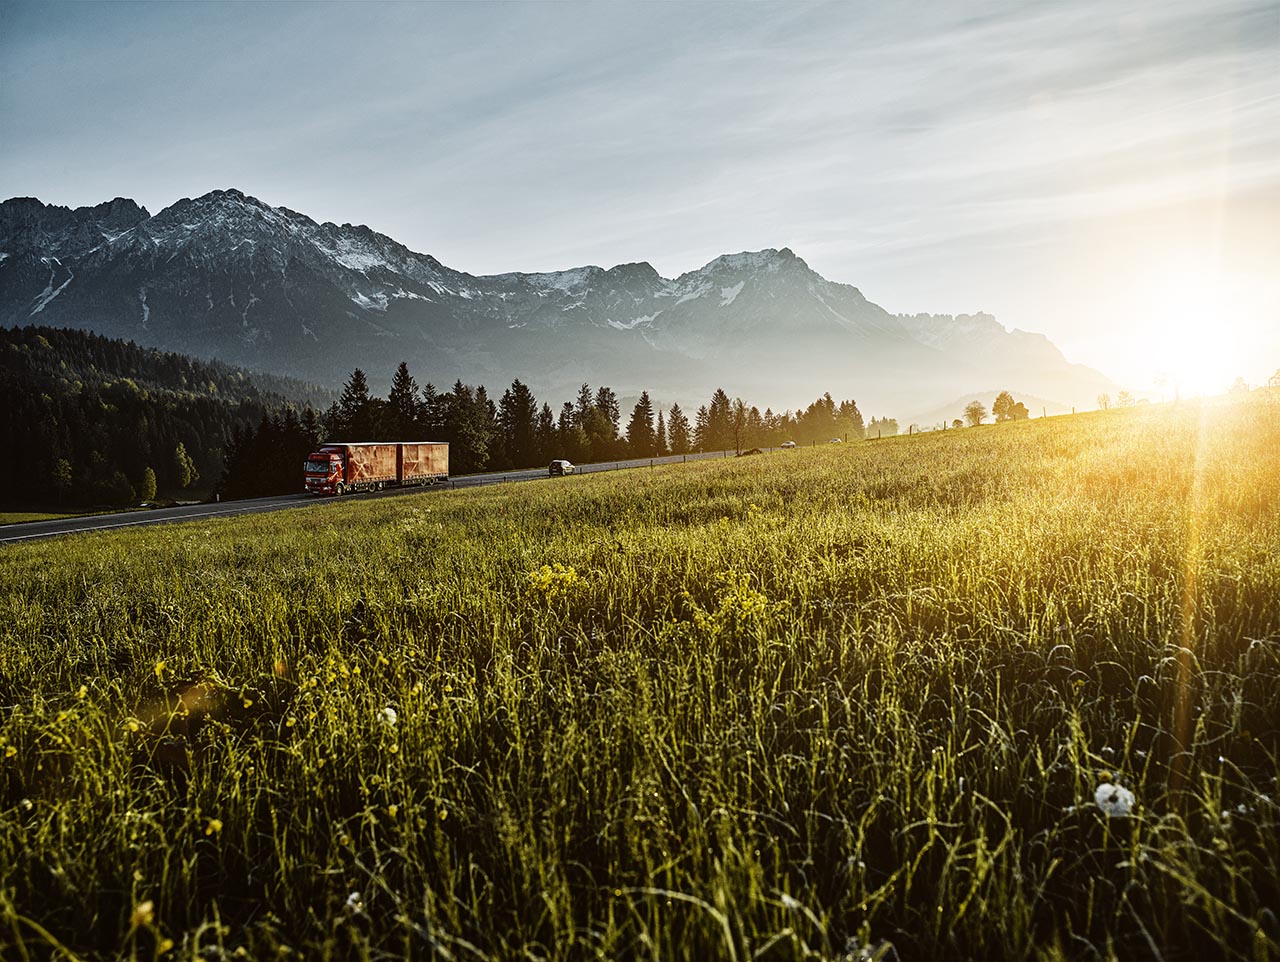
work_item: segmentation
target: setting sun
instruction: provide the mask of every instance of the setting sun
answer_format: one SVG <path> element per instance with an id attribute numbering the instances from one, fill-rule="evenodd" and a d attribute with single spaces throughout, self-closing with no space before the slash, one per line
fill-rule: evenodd
<path id="1" fill-rule="evenodd" d="M 1184 255 L 1173 259 L 1135 279 L 1136 309 L 1135 337 L 1117 360 L 1130 374 L 1136 387 L 1157 401 L 1178 396 L 1212 395 L 1225 392 L 1238 377 L 1256 381 L 1268 359 L 1257 358 L 1249 346 L 1257 342 L 1262 311 L 1249 278 L 1218 269 L 1202 260 Z"/>

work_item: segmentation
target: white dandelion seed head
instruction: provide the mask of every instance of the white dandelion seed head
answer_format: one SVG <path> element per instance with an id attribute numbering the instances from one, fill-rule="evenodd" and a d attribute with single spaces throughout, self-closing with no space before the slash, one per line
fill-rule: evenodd
<path id="1" fill-rule="evenodd" d="M 385 725 L 392 726 L 396 725 L 398 721 L 398 715 L 393 707 L 387 706 L 380 712 L 378 717 L 380 722 Z"/>
<path id="2" fill-rule="evenodd" d="M 1099 808 L 1109 817 L 1125 817 L 1131 814 L 1135 801 L 1135 797 L 1133 793 L 1124 787 L 1111 782 L 1102 782 L 1095 791 L 1095 801 Z"/>

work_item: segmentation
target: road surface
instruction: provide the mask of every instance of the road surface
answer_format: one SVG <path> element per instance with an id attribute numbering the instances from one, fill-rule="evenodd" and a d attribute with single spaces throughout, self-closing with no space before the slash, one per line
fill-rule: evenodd
<path id="1" fill-rule="evenodd" d="M 206 503 L 14 524 L 0 527 L 0 545 L 67 535 L 220 517 L 272 512 L 286 509 L 317 508 L 336 503 L 420 494 L 429 492 L 539 479 L 548 480 L 547 468 L 537 468 L 461 476 L 435 488 L 409 487 L 347 495 L 341 498 L 312 496 L 302 493 L 219 503 Z M 579 465 L 576 471 L 583 474 L 697 460 L 734 457 L 733 452 L 705 453 Z"/>

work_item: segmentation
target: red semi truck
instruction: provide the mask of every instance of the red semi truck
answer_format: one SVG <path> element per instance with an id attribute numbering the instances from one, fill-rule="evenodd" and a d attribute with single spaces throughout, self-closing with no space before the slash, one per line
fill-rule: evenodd
<path id="1" fill-rule="evenodd" d="M 353 491 L 382 489 L 387 486 L 404 486 L 435 483 L 448 479 L 448 442 L 329 442 L 307 456 L 304 466 L 305 492 L 312 494 L 331 494 L 340 495 Z"/>

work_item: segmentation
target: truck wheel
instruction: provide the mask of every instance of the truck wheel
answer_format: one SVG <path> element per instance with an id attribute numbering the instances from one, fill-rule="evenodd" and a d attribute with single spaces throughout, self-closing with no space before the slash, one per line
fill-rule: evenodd
<path id="1" fill-rule="evenodd" d="M 336 486 L 335 490 L 335 494 L 340 497 L 346 493 L 346 488 L 344 484 L 340 482 Z"/>

